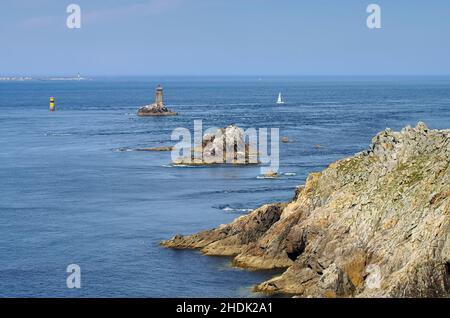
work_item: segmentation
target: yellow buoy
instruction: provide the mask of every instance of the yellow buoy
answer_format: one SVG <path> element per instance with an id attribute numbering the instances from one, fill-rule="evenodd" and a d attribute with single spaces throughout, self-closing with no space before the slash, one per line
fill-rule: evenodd
<path id="1" fill-rule="evenodd" d="M 50 111 L 54 111 L 55 109 L 55 99 L 54 97 L 50 97 Z"/>

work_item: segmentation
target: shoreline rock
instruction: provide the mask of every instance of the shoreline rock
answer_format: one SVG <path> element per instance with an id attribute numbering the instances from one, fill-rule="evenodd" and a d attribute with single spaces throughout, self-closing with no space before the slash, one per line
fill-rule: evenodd
<path id="1" fill-rule="evenodd" d="M 160 244 L 164 247 L 198 249 L 207 255 L 219 255 L 234 256 L 234 265 L 254 269 L 287 269 L 281 275 L 255 286 L 255 291 L 271 293 L 285 293 L 305 297 L 450 297 L 450 291 L 450 136 L 450 130 L 429 130 L 424 123 L 418 123 L 415 128 L 408 126 L 397 132 L 387 129 L 376 135 L 368 149 L 353 156 L 332 163 L 322 172 L 311 173 L 303 186 L 297 188 L 292 202 L 267 204 L 237 219 L 229 224 L 188 236 L 177 236 Z"/>

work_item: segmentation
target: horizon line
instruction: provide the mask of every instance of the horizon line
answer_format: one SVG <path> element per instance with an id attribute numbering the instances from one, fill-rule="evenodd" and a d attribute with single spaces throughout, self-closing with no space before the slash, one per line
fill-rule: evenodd
<path id="1" fill-rule="evenodd" d="M 448 77 L 450 74 L 150 74 L 146 75 L 142 74 L 85 74 L 80 73 L 81 77 L 89 77 L 93 78 L 98 77 L 254 77 L 258 78 L 271 77 Z M 47 75 L 39 74 L 25 74 L 0 74 L 0 78 L 5 77 L 21 77 L 44 78 L 65 78 L 76 77 L 78 73 L 72 74 L 45 74 Z"/>

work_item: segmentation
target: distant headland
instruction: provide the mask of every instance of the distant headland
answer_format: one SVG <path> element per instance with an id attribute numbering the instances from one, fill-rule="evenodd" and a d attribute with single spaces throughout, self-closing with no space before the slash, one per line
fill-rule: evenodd
<path id="1" fill-rule="evenodd" d="M 76 76 L 63 76 L 59 77 L 43 76 L 39 77 L 25 76 L 0 76 L 0 81 L 79 81 L 92 80 L 91 78 L 83 77 L 82 77 L 79 72 Z"/>

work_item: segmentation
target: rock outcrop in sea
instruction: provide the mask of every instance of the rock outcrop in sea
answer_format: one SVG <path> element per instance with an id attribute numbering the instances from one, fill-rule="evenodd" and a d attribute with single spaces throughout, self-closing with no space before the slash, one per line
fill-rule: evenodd
<path id="1" fill-rule="evenodd" d="M 221 225 L 214 229 L 187 236 L 178 235 L 161 243 L 164 247 L 198 249 L 208 255 L 234 256 L 234 265 L 256 269 L 286 268 L 283 274 L 256 286 L 254 290 L 272 293 L 287 293 L 305 297 L 450 297 L 450 130 L 429 130 L 424 123 L 420 123 L 414 128 L 408 126 L 397 132 L 387 129 L 374 137 L 369 149 L 353 156 L 333 163 L 321 172 L 311 173 L 303 186 L 298 187 L 291 202 L 265 205 L 227 225 Z"/>
<path id="2" fill-rule="evenodd" d="M 139 151 L 156 152 L 162 152 L 171 151 L 175 148 L 172 146 L 162 146 L 160 147 L 143 148 L 139 148 L 135 149 L 135 151 Z"/>
<path id="3" fill-rule="evenodd" d="M 173 164 L 180 165 L 212 165 L 223 164 L 244 165 L 259 164 L 258 158 L 257 145 L 253 146 L 246 141 L 244 130 L 237 126 L 233 125 L 230 125 L 226 127 L 217 129 L 214 133 L 203 135 L 202 145 L 195 146 L 191 151 L 191 154 L 187 156 L 181 156 L 173 160 Z"/>
<path id="4" fill-rule="evenodd" d="M 171 111 L 164 105 L 163 100 L 163 89 L 160 85 L 156 88 L 155 99 L 155 103 L 141 107 L 138 111 L 138 116 L 170 116 L 177 115 L 177 113 Z"/>

